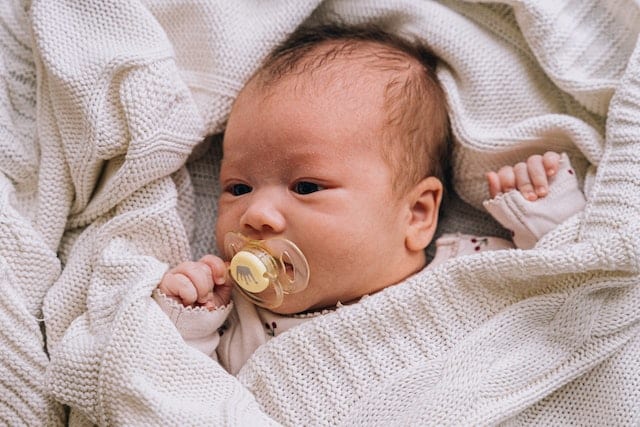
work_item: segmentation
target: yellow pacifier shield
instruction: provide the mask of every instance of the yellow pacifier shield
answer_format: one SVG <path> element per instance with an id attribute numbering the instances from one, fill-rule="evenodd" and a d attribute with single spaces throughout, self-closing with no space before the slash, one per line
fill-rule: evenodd
<path id="1" fill-rule="evenodd" d="M 267 268 L 259 257 L 250 252 L 244 250 L 235 254 L 231 260 L 230 269 L 231 275 L 238 285 L 248 292 L 257 293 L 264 291 L 269 286 L 270 280 L 266 276 Z"/>

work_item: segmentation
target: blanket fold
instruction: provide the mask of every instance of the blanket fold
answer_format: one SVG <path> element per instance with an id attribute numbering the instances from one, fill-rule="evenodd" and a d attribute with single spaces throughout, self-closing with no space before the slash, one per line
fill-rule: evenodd
<path id="1" fill-rule="evenodd" d="M 141 1 L 8 0 L 0 6 L 0 254 L 1 320 L 0 423 L 37 425 L 498 425 L 639 425 L 640 395 L 640 248 L 635 232 L 640 230 L 640 169 L 637 159 L 640 137 L 640 7 L 634 0 L 467 0 L 344 0 L 267 2 L 207 0 Z M 455 259 L 354 304 L 285 332 L 258 349 L 236 377 L 186 344 L 150 296 L 168 267 L 212 249 L 219 139 L 204 136 L 222 131 L 235 95 L 271 48 L 299 25 L 331 17 L 348 22 L 375 22 L 401 34 L 425 40 L 443 60 L 437 71 L 447 93 L 454 136 L 455 200 L 444 213 L 439 232 L 502 233 L 481 209 L 486 189 L 483 172 L 546 150 L 567 151 L 587 198 L 587 208 L 548 234 L 531 250 L 503 250 Z"/>

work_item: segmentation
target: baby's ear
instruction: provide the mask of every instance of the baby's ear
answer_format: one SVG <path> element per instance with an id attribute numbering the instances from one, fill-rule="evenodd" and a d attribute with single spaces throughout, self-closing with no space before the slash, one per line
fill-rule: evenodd
<path id="1" fill-rule="evenodd" d="M 443 186 L 440 180 L 432 176 L 423 179 L 419 182 L 410 190 L 408 199 L 410 211 L 410 216 L 405 240 L 407 249 L 411 251 L 420 251 L 426 248 L 432 240 L 436 230 L 438 221 L 438 213 L 443 193 Z"/>

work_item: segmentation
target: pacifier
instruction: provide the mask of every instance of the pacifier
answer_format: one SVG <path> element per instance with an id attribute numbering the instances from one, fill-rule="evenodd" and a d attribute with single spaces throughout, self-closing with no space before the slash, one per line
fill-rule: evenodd
<path id="1" fill-rule="evenodd" d="M 271 309 L 280 306 L 284 299 L 284 295 L 298 293 L 307 287 L 309 279 L 309 266 L 301 250 L 292 242 L 283 238 L 275 238 L 263 240 L 256 240 L 250 239 L 239 233 L 230 232 L 225 235 L 224 244 L 225 256 L 231 260 L 229 268 L 230 275 L 243 295 L 256 305 Z"/>

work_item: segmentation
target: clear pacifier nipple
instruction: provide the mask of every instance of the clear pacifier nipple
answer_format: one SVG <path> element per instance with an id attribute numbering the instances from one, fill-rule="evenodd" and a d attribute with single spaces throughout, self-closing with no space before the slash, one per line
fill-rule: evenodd
<path id="1" fill-rule="evenodd" d="M 224 247 L 226 256 L 231 259 L 229 270 L 231 276 L 243 294 L 255 304 L 268 308 L 275 308 L 282 304 L 285 295 L 300 292 L 306 288 L 309 280 L 309 267 L 305 257 L 297 246 L 289 240 L 281 238 L 276 238 L 264 240 L 252 240 L 239 233 L 230 232 L 225 235 Z"/>

